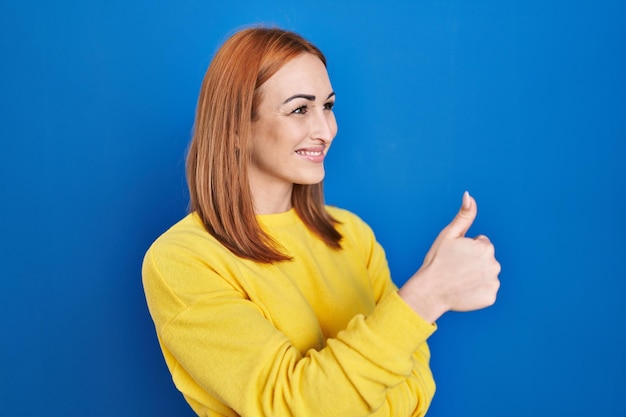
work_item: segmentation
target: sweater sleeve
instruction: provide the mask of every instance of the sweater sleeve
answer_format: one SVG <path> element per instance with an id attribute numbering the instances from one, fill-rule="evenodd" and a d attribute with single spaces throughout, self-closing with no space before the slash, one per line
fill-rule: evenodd
<path id="1" fill-rule="evenodd" d="M 355 223 L 351 228 L 363 251 L 373 289 L 377 302 L 389 296 L 397 297 L 399 301 L 406 309 L 410 309 L 397 294 L 398 289 L 392 280 L 384 249 L 377 240 L 372 229 L 358 217 L 351 215 L 352 219 Z M 415 400 L 415 407 L 412 416 L 417 417 L 425 415 L 429 407 L 435 392 L 435 385 L 430 366 L 430 349 L 425 339 L 413 353 L 413 368 L 411 377 L 404 380 L 397 390 L 408 390 L 410 399 Z M 389 404 L 390 408 L 394 408 L 396 404 Z M 396 396 L 389 397 L 392 401 Z M 409 314 L 415 314 L 412 309 Z M 433 330 L 437 325 L 433 324 Z M 392 412 L 391 415 L 398 415 Z"/>
<path id="2" fill-rule="evenodd" d="M 303 354 L 291 344 L 289 338 L 277 329 L 257 306 L 205 264 L 192 257 L 169 257 L 170 250 L 156 254 L 153 247 L 146 256 L 143 268 L 144 286 L 149 308 L 176 385 L 192 403 L 206 404 L 206 398 L 211 398 L 244 416 L 367 416 L 385 405 L 390 391 L 412 379 L 423 376 L 425 341 L 434 330 L 434 326 L 421 320 L 399 297 L 395 291 L 388 291 L 378 303 L 372 314 L 367 317 L 357 314 L 346 328 L 319 350 L 310 350 Z M 174 290 L 169 283 L 177 277 L 201 277 L 204 283 L 210 283 L 211 288 L 189 297 Z M 428 390 L 422 391 L 425 403 L 430 401 Z"/>

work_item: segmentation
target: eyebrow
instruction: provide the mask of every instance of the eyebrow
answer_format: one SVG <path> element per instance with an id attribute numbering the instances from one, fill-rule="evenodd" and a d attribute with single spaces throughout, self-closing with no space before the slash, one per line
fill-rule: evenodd
<path id="1" fill-rule="evenodd" d="M 290 97 L 283 102 L 283 104 L 285 104 L 295 99 L 301 98 L 305 99 L 309 101 L 315 101 L 316 97 L 317 96 L 312 95 L 302 94 L 297 94 Z M 334 96 L 335 96 L 335 92 L 331 92 L 326 99 L 328 99 Z"/>

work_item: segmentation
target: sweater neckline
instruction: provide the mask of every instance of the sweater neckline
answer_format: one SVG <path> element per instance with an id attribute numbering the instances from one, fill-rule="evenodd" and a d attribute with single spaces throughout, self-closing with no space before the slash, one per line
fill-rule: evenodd
<path id="1" fill-rule="evenodd" d="M 260 225 L 266 227 L 278 227 L 291 225 L 296 223 L 300 219 L 296 212 L 294 208 L 292 208 L 287 211 L 279 213 L 269 214 L 259 214 L 255 216 Z"/>

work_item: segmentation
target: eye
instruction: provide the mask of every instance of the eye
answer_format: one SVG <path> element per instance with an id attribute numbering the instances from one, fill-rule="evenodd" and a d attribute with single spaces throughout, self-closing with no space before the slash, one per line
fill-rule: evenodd
<path id="1" fill-rule="evenodd" d="M 324 104 L 324 110 L 332 110 L 334 106 L 334 101 L 330 102 L 328 102 Z"/>
<path id="2" fill-rule="evenodd" d="M 308 110 L 307 105 L 303 105 L 298 107 L 292 111 L 292 114 L 303 114 L 307 113 Z"/>

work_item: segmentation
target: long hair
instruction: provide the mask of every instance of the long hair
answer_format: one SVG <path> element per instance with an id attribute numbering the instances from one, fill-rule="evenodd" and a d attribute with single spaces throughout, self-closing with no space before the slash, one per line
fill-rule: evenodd
<path id="1" fill-rule="evenodd" d="M 190 192 L 190 210 L 197 212 L 207 231 L 237 256 L 263 263 L 279 262 L 291 259 L 262 229 L 256 219 L 248 177 L 248 165 L 251 159 L 252 124 L 256 117 L 256 111 L 261 99 L 259 87 L 290 60 L 303 53 L 310 53 L 316 56 L 326 65 L 326 59 L 318 48 L 295 33 L 276 28 L 249 28 L 236 33 L 225 42 L 215 55 L 204 77 L 198 101 L 193 136 L 187 156 L 187 180 Z M 293 185 L 292 204 L 296 212 L 309 229 L 331 247 L 339 249 L 342 236 L 335 227 L 336 222 L 324 208 L 323 186 L 322 182 L 314 185 Z"/>

